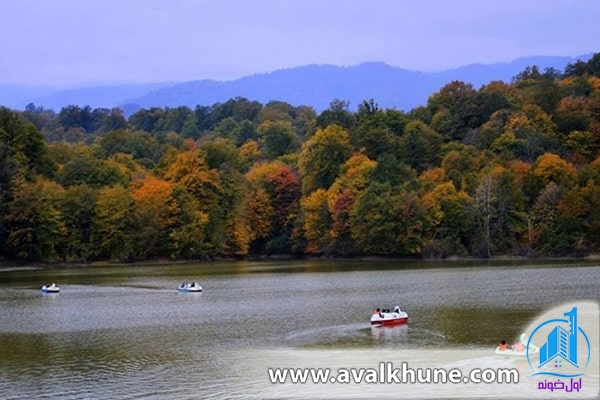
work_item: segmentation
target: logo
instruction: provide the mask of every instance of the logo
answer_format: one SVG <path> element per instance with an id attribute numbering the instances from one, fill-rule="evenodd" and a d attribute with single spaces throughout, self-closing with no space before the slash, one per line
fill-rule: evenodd
<path id="1" fill-rule="evenodd" d="M 579 324 L 577 307 L 572 307 L 570 311 L 565 311 L 562 318 L 549 319 L 541 323 L 534 329 L 527 342 L 526 351 L 527 361 L 534 372 L 531 376 L 549 376 L 561 378 L 575 378 L 583 376 L 590 361 L 591 353 L 591 345 L 587 334 Z"/>

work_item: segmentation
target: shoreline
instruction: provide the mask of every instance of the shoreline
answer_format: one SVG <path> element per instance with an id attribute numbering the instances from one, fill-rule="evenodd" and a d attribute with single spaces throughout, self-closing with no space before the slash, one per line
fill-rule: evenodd
<path id="1" fill-rule="evenodd" d="M 501 255 L 488 258 L 455 256 L 437 259 L 428 258 L 368 256 L 356 257 L 305 257 L 301 258 L 290 256 L 251 257 L 242 259 L 228 258 L 217 258 L 197 260 L 184 260 L 152 259 L 140 261 L 124 262 L 101 260 L 89 262 L 37 262 L 31 263 L 8 260 L 0 260 L 0 272 L 39 270 L 53 268 L 117 267 L 140 266 L 161 266 L 195 264 L 216 264 L 226 262 L 264 262 L 312 260 L 319 261 L 363 261 L 368 262 L 385 261 L 408 262 L 421 262 L 425 264 L 433 264 L 467 262 L 497 262 L 506 261 L 510 262 L 563 261 L 600 261 L 600 252 L 584 256 L 544 257 L 536 257 Z"/>

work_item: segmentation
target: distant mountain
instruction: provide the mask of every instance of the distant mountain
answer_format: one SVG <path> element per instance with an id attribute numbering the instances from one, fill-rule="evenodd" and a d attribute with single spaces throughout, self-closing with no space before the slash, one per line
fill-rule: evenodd
<path id="1" fill-rule="evenodd" d="M 0 105 L 2 105 L 10 108 L 21 109 L 25 107 L 27 99 L 35 98 L 48 95 L 54 92 L 54 90 L 49 88 L 37 87 L 9 84 L 0 84 Z"/>
<path id="2" fill-rule="evenodd" d="M 37 106 L 41 106 L 58 111 L 64 106 L 73 105 L 77 105 L 81 106 L 88 105 L 93 108 L 109 108 L 116 107 L 122 104 L 126 99 L 141 96 L 167 86 L 172 86 L 173 82 L 167 83 L 135 84 L 130 84 L 110 86 L 86 87 L 82 88 L 57 91 L 43 96 L 27 99 L 25 105 L 29 103 L 33 103 Z"/>
<path id="3" fill-rule="evenodd" d="M 429 96 L 451 81 L 460 80 L 471 83 L 477 88 L 494 80 L 509 81 L 528 66 L 536 65 L 542 70 L 550 67 L 562 71 L 567 64 L 580 60 L 587 61 L 591 54 L 573 58 L 544 56 L 521 58 L 508 63 L 476 64 L 439 72 L 422 72 L 406 70 L 379 62 L 370 62 L 348 67 L 325 65 L 309 65 L 249 76 L 231 81 L 200 80 L 176 84 L 170 83 L 161 83 L 142 85 L 105 86 L 66 90 L 49 93 L 48 89 L 30 89 L 30 96 L 25 89 L 16 95 L 17 87 L 13 87 L 5 93 L 7 85 L 0 85 L 0 104 L 22 109 L 28 102 L 58 111 L 61 107 L 74 104 L 82 106 L 89 105 L 93 108 L 121 106 L 128 115 L 142 107 L 165 107 L 209 105 L 237 97 L 244 97 L 264 103 L 274 100 L 286 101 L 293 105 L 309 105 L 320 111 L 325 110 L 333 99 L 348 100 L 352 109 L 364 100 L 373 99 L 382 107 L 409 110 L 426 103 Z"/>
<path id="4" fill-rule="evenodd" d="M 460 80 L 471 83 L 477 88 L 494 80 L 511 81 L 514 76 L 521 72 L 528 66 L 537 65 L 542 70 L 550 67 L 562 71 L 568 63 L 589 59 L 591 55 L 576 57 L 531 57 L 518 59 L 509 63 L 485 64 L 475 64 L 439 72 L 421 72 L 406 70 L 379 62 L 371 62 L 349 67 L 340 67 L 328 65 L 312 65 L 276 71 L 271 73 L 250 76 L 228 82 L 219 82 L 207 80 L 188 82 L 160 89 L 129 101 L 142 107 L 187 105 L 194 108 L 197 104 L 210 105 L 238 96 L 265 103 L 271 100 L 286 101 L 294 105 L 309 105 L 320 111 L 327 108 L 332 100 L 337 98 L 349 101 L 353 109 L 364 100 L 373 99 L 382 107 L 409 110 L 426 103 L 429 96 L 451 81 Z"/>

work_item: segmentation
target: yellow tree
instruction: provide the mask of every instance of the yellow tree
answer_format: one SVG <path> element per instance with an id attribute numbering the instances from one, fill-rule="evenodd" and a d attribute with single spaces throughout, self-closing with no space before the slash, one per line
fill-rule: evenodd
<path id="1" fill-rule="evenodd" d="M 565 199 L 574 198 L 573 194 L 578 192 L 575 183 L 577 173 L 573 165 L 553 153 L 545 153 L 537 159 L 532 168 L 532 175 L 538 188 L 531 211 L 531 236 L 533 248 L 538 252 L 545 254 L 563 255 L 571 253 L 579 239 L 581 230 L 579 224 L 573 225 L 574 219 L 568 215 L 578 215 L 581 204 L 573 200 L 569 201 L 572 207 L 572 213 L 563 214 L 559 206 Z M 564 205 L 562 211 L 566 211 Z"/>
<path id="2" fill-rule="evenodd" d="M 274 212 L 273 208 L 270 203 L 269 195 L 265 189 L 261 187 L 255 187 L 250 192 L 246 198 L 245 211 L 246 209 L 245 215 L 248 225 L 251 229 L 250 242 L 257 240 L 266 239 L 271 234 L 272 226 L 272 220 Z"/>
<path id="3" fill-rule="evenodd" d="M 506 154 L 509 157 L 515 157 L 525 161 L 532 161 L 537 157 L 547 151 L 551 150 L 557 146 L 556 126 L 549 115 L 536 105 L 528 104 L 523 107 L 521 112 L 512 114 L 506 125 L 504 133 L 493 142 L 491 148 L 495 151 Z"/>
<path id="4" fill-rule="evenodd" d="M 203 153 L 196 150 L 191 150 L 177 154 L 167 167 L 164 175 L 164 179 L 175 184 L 185 187 L 187 191 L 199 201 L 203 211 L 207 209 L 209 205 L 217 201 L 218 197 L 217 195 L 221 187 L 219 179 L 218 171 L 209 169 Z"/>
<path id="5" fill-rule="evenodd" d="M 167 163 L 164 174 L 164 179 L 174 184 L 175 196 L 182 210 L 182 214 L 179 216 L 178 229 L 177 233 L 173 233 L 180 242 L 177 253 L 185 257 L 203 257 L 220 255 L 222 252 L 227 221 L 221 204 L 225 195 L 220 173 L 217 169 L 210 169 L 203 152 L 196 149 L 175 154 Z M 200 229 L 204 230 L 200 235 Z M 189 229 L 184 228 L 186 225 Z M 201 238 L 201 242 L 197 241 Z"/>
<path id="6" fill-rule="evenodd" d="M 328 206 L 327 192 L 323 189 L 318 189 L 301 200 L 302 211 L 304 218 L 304 229 L 307 242 L 306 252 L 309 254 L 319 254 L 326 252 L 331 240 L 330 236 L 331 222 L 331 217 Z"/>
<path id="7" fill-rule="evenodd" d="M 577 175 L 577 171 L 573 165 L 554 153 L 546 153 L 537 158 L 536 162 L 533 167 L 533 172 L 534 176 L 541 178 L 544 185 L 548 184 L 549 182 L 553 182 L 560 186 L 571 186 L 574 182 Z"/>
<path id="8" fill-rule="evenodd" d="M 129 191 L 121 185 L 116 185 L 109 187 L 105 187 L 99 190 L 94 215 L 91 238 L 91 243 L 97 243 L 96 254 L 100 258 L 123 261 L 131 260 L 135 252 L 135 233 L 137 229 L 134 216 L 134 204 Z"/>
<path id="9" fill-rule="evenodd" d="M 451 180 L 436 185 L 423 195 L 421 199 L 428 222 L 424 225 L 428 228 L 424 252 L 424 256 L 437 258 L 452 255 L 467 255 L 469 240 L 468 209 L 471 199 L 465 191 L 456 189 Z M 428 179 L 434 175 L 430 173 L 421 179 Z"/>
<path id="10" fill-rule="evenodd" d="M 135 205 L 135 216 L 137 221 L 138 229 L 136 233 L 136 254 L 141 257 L 156 256 L 164 256 L 169 254 L 169 235 L 174 224 L 176 216 L 180 210 L 178 205 L 173 197 L 172 183 L 166 181 L 148 174 L 132 185 L 132 195 Z"/>
<path id="11" fill-rule="evenodd" d="M 373 175 L 378 163 L 370 159 L 365 155 L 361 153 L 354 153 L 341 167 L 339 176 L 327 191 L 327 196 L 328 208 L 331 220 L 331 226 L 329 236 L 331 240 L 330 249 L 338 254 L 351 254 L 356 252 L 355 240 L 352 237 L 351 214 L 357 199 L 368 189 L 371 184 Z"/>

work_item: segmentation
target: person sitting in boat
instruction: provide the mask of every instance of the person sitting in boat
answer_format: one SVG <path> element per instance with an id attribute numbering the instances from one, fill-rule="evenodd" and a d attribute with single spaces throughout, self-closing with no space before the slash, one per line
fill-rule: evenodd
<path id="1" fill-rule="evenodd" d="M 502 340 L 499 345 L 499 350 L 503 351 L 508 350 L 509 350 L 509 346 L 505 340 Z"/>
<path id="2" fill-rule="evenodd" d="M 519 340 L 517 340 L 517 342 L 512 347 L 515 352 L 523 352 L 525 351 L 525 347 L 523 343 Z"/>
<path id="3" fill-rule="evenodd" d="M 394 309 L 394 313 L 400 313 L 400 307 L 398 306 L 397 305 Z"/>

